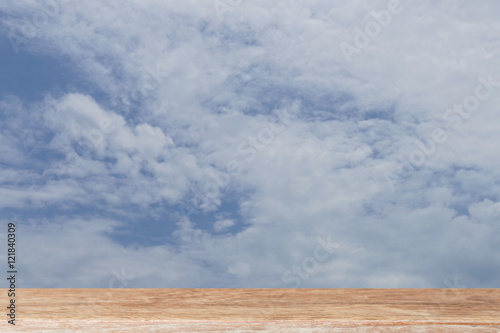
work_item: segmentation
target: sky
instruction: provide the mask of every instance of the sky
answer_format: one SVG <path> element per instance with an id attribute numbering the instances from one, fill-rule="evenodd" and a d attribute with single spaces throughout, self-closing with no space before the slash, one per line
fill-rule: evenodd
<path id="1" fill-rule="evenodd" d="M 500 2 L 492 0 L 467 1 L 355 0 L 214 0 L 198 1 L 120 0 L 75 2 L 66 0 L 0 2 L 0 222 L 0 242 L 5 246 L 8 222 L 17 224 L 18 287 L 33 288 L 222 288 L 410 288 L 497 287 L 500 276 L 500 156 L 497 151 L 500 140 Z"/>

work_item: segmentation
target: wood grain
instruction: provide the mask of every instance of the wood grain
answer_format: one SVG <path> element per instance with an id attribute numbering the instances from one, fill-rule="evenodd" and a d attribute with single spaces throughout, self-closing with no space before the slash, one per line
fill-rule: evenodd
<path id="1" fill-rule="evenodd" d="M 42 330 L 65 332 L 77 331 L 98 332 L 105 330 L 109 332 L 500 332 L 500 289 L 19 289 L 16 296 L 17 312 L 17 326 L 8 325 L 6 319 L 1 323 L 2 331 L 44 332 Z M 8 303 L 5 290 L 2 299 L 6 307 Z"/>

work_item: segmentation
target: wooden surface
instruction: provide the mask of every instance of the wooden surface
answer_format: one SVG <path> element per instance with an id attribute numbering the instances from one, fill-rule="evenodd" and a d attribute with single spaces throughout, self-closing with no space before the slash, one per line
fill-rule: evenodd
<path id="1" fill-rule="evenodd" d="M 293 332 L 500 332 L 500 289 L 18 289 L 16 296 L 17 311 L 16 326 L 8 325 L 6 314 L 0 326 L 0 331 L 61 332 L 81 331 L 88 332 Z M 2 298 L 3 304 L 8 305 L 7 294 L 5 289 Z"/>

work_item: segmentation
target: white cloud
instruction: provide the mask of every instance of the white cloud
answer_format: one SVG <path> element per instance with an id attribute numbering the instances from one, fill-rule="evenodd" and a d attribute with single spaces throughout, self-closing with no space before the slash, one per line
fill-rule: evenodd
<path id="1" fill-rule="evenodd" d="M 231 227 L 235 224 L 233 220 L 229 219 L 225 219 L 223 220 L 219 220 L 214 223 L 214 230 L 217 232 L 221 232 Z"/>
<path id="2" fill-rule="evenodd" d="M 352 41 L 356 29 L 374 19 L 370 12 L 386 9 L 389 1 L 245 1 L 219 18 L 212 1 L 145 1 L 91 1 L 75 6 L 61 0 L 61 11 L 20 51 L 69 58 L 83 78 L 99 90 L 95 97 L 78 90 L 29 105 L 4 97 L 2 108 L 15 107 L 19 116 L 11 116 L 2 128 L 0 148 L 2 165 L 2 207 L 40 209 L 47 205 L 84 205 L 108 212 L 139 216 L 156 204 L 170 224 L 173 206 L 193 196 L 200 200 L 194 205 L 207 213 L 219 210 L 232 210 L 196 223 L 194 218 L 177 216 L 173 244 L 128 248 L 110 240 L 118 222 L 92 216 L 76 220 L 69 214 L 56 220 L 66 241 L 57 241 L 47 232 L 38 232 L 41 224 L 57 228 L 42 217 L 34 220 L 25 237 L 40 245 L 48 240 L 67 252 L 63 261 L 81 265 L 73 274 L 68 268 L 59 279 L 48 269 L 41 286 L 105 286 L 109 263 L 114 260 L 122 267 L 142 267 L 134 286 L 202 286 L 283 287 L 282 273 L 314 252 L 317 236 L 329 236 L 344 246 L 304 281 L 302 286 L 343 287 L 443 287 L 443 281 L 462 274 L 468 286 L 492 286 L 500 273 L 488 261 L 498 256 L 498 227 L 494 224 L 500 192 L 496 154 L 499 90 L 441 144 L 421 167 L 390 190 L 384 177 L 415 149 L 415 140 L 429 139 L 436 127 L 445 126 L 443 113 L 473 93 L 480 76 L 492 75 L 499 82 L 498 4 L 491 0 L 478 3 L 444 1 L 430 2 L 401 1 L 403 9 L 349 64 L 338 45 Z M 0 9 L 13 16 L 1 18 L 7 31 L 22 31 L 23 18 L 38 8 L 38 2 L 20 1 Z M 90 265 L 98 251 L 72 242 L 82 232 L 109 254 Z M 272 131 L 278 112 L 285 110 L 293 115 L 282 131 Z M 29 150 L 27 142 L 54 154 L 44 160 Z M 38 253 L 24 259 L 35 271 Z M 227 169 L 232 160 L 241 168 L 238 174 Z M 236 201 L 237 209 L 225 207 L 229 199 Z M 100 223 L 108 226 L 105 233 L 93 227 Z M 9 184 L 10 176 L 20 180 Z"/>

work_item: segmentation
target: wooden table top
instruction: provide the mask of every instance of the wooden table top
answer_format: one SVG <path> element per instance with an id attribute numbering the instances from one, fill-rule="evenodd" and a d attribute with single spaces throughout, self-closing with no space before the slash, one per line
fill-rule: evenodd
<path id="1" fill-rule="evenodd" d="M 16 295 L 16 326 L 9 325 L 6 318 L 0 325 L 3 331 L 22 331 L 39 332 L 43 329 L 62 332 L 79 331 L 97 332 L 105 330 L 112 332 L 393 332 L 500 332 L 500 289 L 18 289 Z M 4 304 L 8 306 L 7 291 L 2 295 Z"/>

